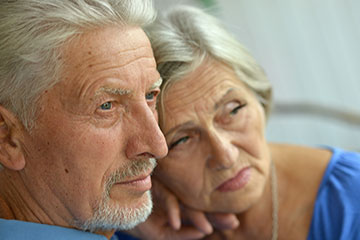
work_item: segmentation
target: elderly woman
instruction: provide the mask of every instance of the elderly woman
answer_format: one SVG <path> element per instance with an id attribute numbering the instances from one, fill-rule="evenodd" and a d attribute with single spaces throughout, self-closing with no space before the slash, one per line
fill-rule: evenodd
<path id="1" fill-rule="evenodd" d="M 160 160 L 154 175 L 186 206 L 205 212 L 235 213 L 240 222 L 240 226 L 233 230 L 213 232 L 207 239 L 360 239 L 360 155 L 331 147 L 317 148 L 268 143 L 264 134 L 271 103 L 271 86 L 262 69 L 249 54 L 221 25 L 216 19 L 200 10 L 189 7 L 178 7 L 159 19 L 148 32 L 151 40 L 160 73 L 163 79 L 162 91 L 158 105 L 160 126 L 166 137 L 169 150 L 168 156 Z"/>

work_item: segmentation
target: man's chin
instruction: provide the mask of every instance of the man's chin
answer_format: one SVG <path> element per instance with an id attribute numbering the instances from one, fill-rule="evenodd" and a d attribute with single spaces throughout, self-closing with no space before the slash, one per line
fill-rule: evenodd
<path id="1" fill-rule="evenodd" d="M 76 226 L 81 229 L 87 231 L 95 232 L 99 231 L 122 230 L 128 230 L 133 228 L 137 225 L 145 221 L 151 213 L 153 204 L 150 191 L 146 191 L 142 197 L 137 201 L 132 202 L 131 206 L 124 206 L 119 203 L 109 199 L 100 202 L 95 210 L 92 218 L 82 223 L 77 222 Z"/>
<path id="2" fill-rule="evenodd" d="M 131 208 L 136 208 L 140 207 L 145 204 L 150 200 L 149 196 L 150 189 L 147 189 L 143 191 L 137 191 L 131 188 L 132 187 L 126 188 L 119 184 L 114 184 L 110 190 L 109 193 L 109 203 L 111 207 L 113 206 L 117 207 L 117 205 L 122 206 L 127 206 Z"/>

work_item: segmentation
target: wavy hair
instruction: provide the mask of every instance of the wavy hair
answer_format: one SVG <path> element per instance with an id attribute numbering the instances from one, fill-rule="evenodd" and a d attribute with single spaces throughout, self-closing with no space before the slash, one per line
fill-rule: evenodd
<path id="1" fill-rule="evenodd" d="M 166 92 L 167 88 L 187 75 L 192 72 L 198 67 L 208 58 L 210 58 L 225 64 L 233 69 L 239 80 L 244 82 L 255 94 L 265 110 L 266 116 L 269 114 L 272 101 L 272 87 L 265 74 L 262 68 L 249 53 L 225 28 L 216 18 L 200 9 L 188 6 L 177 6 L 177 7 L 162 15 L 151 25 L 145 29 L 150 39 L 158 67 L 158 69 L 163 79 L 162 91 L 158 102 L 160 124 L 163 120 L 163 99 Z"/>

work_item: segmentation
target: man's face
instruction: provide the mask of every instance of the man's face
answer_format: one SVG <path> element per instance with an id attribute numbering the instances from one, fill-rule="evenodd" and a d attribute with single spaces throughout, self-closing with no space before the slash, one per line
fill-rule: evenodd
<path id="1" fill-rule="evenodd" d="M 165 140 L 157 125 L 156 98 L 159 91 L 160 77 L 157 71 L 150 44 L 144 32 L 139 28 L 124 28 L 112 27 L 86 33 L 65 45 L 60 57 L 64 64 L 61 82 L 41 96 L 39 103 L 39 116 L 31 133 L 26 136 L 23 143 L 27 165 L 22 173 L 25 183 L 31 194 L 48 216 L 50 222 L 56 222 L 60 225 L 77 227 L 92 230 L 130 227 L 147 218 L 151 208 L 151 198 L 149 192 L 151 185 L 150 175 L 156 162 L 150 158 L 163 158 L 167 152 Z"/>

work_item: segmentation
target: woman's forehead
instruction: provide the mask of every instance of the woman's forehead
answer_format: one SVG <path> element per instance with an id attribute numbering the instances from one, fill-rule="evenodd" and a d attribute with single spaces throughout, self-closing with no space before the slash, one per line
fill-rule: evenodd
<path id="1" fill-rule="evenodd" d="M 183 78 L 168 86 L 164 95 L 164 103 L 168 111 L 179 106 L 191 106 L 198 102 L 216 101 L 216 99 L 220 98 L 231 89 L 238 89 L 241 91 L 247 92 L 248 90 L 246 86 L 236 75 L 232 69 L 222 64 L 209 64 L 205 65 L 203 64 L 193 72 Z"/>
<path id="2" fill-rule="evenodd" d="M 167 105 L 165 101 L 165 109 L 161 128 L 166 135 L 170 131 L 177 128 L 185 123 L 192 123 L 189 125 L 199 125 L 206 124 L 214 118 L 219 110 L 226 106 L 231 102 L 241 102 L 245 101 L 248 102 L 250 97 L 254 100 L 254 97 L 247 93 L 243 89 L 233 85 L 234 84 L 228 83 L 217 87 L 218 91 L 213 94 L 206 95 L 206 94 L 199 95 L 199 98 L 188 98 L 187 101 L 179 100 L 174 95 L 170 96 L 177 99 L 172 101 L 172 104 Z"/>

